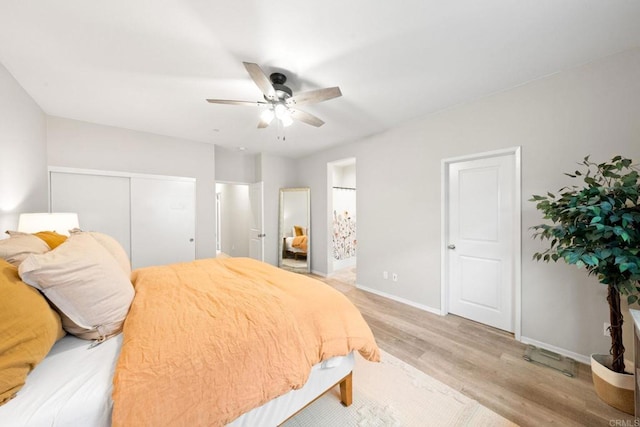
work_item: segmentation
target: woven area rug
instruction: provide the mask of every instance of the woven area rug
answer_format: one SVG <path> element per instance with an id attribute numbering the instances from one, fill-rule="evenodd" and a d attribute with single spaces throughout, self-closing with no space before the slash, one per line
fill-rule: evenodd
<path id="1" fill-rule="evenodd" d="M 339 397 L 339 388 L 336 387 L 283 425 L 283 427 L 313 427 L 356 426 L 360 427 L 431 426 L 484 426 L 491 427 L 516 425 L 482 405 L 387 353 L 382 351 L 382 363 L 370 363 L 357 354 L 353 377 L 353 404 L 346 408 L 341 405 Z"/>

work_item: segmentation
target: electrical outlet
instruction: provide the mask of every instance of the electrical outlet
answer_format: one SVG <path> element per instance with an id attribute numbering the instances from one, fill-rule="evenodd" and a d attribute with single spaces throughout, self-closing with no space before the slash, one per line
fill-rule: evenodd
<path id="1" fill-rule="evenodd" d="M 610 323 L 605 322 L 604 325 L 604 336 L 610 337 Z"/>
<path id="2" fill-rule="evenodd" d="M 383 274 L 383 279 L 386 279 L 384 280 L 388 279 L 388 273 L 387 271 L 383 271 L 382 276 Z"/>
<path id="3" fill-rule="evenodd" d="M 395 282 L 399 281 L 398 280 L 398 275 L 395 273 L 393 273 L 392 276 L 392 280 Z"/>

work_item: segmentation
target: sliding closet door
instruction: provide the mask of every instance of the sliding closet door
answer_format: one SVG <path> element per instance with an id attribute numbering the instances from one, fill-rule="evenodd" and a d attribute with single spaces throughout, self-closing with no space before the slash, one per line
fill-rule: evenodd
<path id="1" fill-rule="evenodd" d="M 131 231 L 132 265 L 135 268 L 195 260 L 195 180 L 187 178 L 151 178 L 131 177 Z"/>
<path id="2" fill-rule="evenodd" d="M 129 255 L 131 254 L 130 235 L 130 208 L 129 177 L 123 177 L 60 172 L 51 171 L 50 176 L 50 196 L 52 212 L 74 212 L 78 214 L 80 227 L 87 231 L 98 231 L 114 237 L 123 247 Z"/>

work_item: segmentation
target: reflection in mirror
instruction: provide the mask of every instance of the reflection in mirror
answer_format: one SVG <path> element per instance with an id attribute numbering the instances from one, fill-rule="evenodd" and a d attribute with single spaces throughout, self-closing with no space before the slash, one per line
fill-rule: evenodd
<path id="1" fill-rule="evenodd" d="M 279 266 L 284 269 L 300 273 L 310 273 L 310 188 L 282 188 L 280 192 L 279 240 Z"/>

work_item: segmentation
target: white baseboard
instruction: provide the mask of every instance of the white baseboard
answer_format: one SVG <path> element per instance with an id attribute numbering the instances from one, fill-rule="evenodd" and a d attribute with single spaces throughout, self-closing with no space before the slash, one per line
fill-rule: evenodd
<path id="1" fill-rule="evenodd" d="M 520 341 L 525 344 L 528 344 L 554 352 L 570 358 L 585 364 L 590 365 L 590 356 L 587 356 L 580 354 L 549 344 L 530 338 L 523 336 L 522 335 Z M 357 288 L 367 292 L 375 294 L 398 302 L 438 315 L 442 315 L 441 310 L 421 304 L 377 290 L 359 284 L 355 284 Z"/>
<path id="2" fill-rule="evenodd" d="M 570 358 L 585 364 L 590 365 L 590 356 L 586 356 L 549 344 L 542 342 L 523 336 L 522 335 L 520 341 L 525 344 L 528 344 L 554 352 Z"/>
<path id="3" fill-rule="evenodd" d="M 358 284 L 356 284 L 356 288 L 360 289 L 364 291 L 378 295 L 401 303 L 438 315 L 441 315 L 441 311 L 438 309 L 414 302 L 400 297 L 377 290 Z"/>

